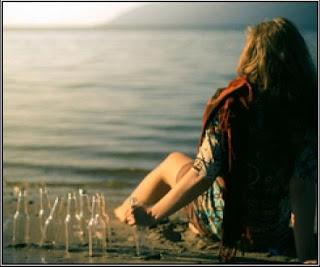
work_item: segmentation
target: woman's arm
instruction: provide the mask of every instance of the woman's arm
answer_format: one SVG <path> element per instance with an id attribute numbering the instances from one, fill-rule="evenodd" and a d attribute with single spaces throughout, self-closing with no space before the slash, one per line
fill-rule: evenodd
<path id="1" fill-rule="evenodd" d="M 304 261 L 317 258 L 317 248 L 315 236 L 317 224 L 317 178 L 318 180 L 317 169 L 318 155 L 316 139 L 317 141 L 317 133 L 308 132 L 305 138 L 305 146 L 297 159 L 294 173 L 289 185 L 292 211 L 294 214 L 295 221 L 293 227 L 296 249 L 299 260 Z"/>
<path id="2" fill-rule="evenodd" d="M 196 158 L 192 167 L 177 183 L 173 188 L 152 207 L 134 207 L 131 211 L 132 217 L 128 220 L 128 224 L 149 225 L 154 224 L 161 219 L 171 215 L 192 201 L 208 189 L 219 175 L 221 171 L 223 156 L 221 145 L 221 136 L 218 130 L 213 131 L 209 127 L 205 133 L 205 137 L 200 147 Z M 217 125 L 217 119 L 210 125 L 213 127 Z"/>
<path id="3" fill-rule="evenodd" d="M 162 219 L 171 215 L 192 201 L 198 196 L 204 192 L 211 185 L 213 181 L 211 179 L 207 179 L 202 175 L 198 174 L 198 172 L 192 168 L 191 168 L 167 194 L 152 207 L 139 206 L 139 205 L 131 207 L 131 216 L 128 217 L 127 224 L 132 225 L 137 224 L 135 225 L 147 226 L 156 224 Z"/>
<path id="4" fill-rule="evenodd" d="M 169 216 L 176 212 L 189 203 L 206 190 L 212 185 L 212 179 L 204 179 L 204 176 L 198 174 L 192 167 L 182 178 L 176 185 L 173 189 L 172 189 L 160 200 L 149 210 L 149 214 L 157 221 Z"/>

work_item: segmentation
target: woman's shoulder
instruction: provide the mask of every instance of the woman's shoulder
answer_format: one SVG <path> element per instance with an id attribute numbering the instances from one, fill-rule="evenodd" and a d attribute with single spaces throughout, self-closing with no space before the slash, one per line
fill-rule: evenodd
<path id="1" fill-rule="evenodd" d="M 254 87 L 247 79 L 241 76 L 237 76 L 237 77 L 227 83 L 227 86 L 223 87 L 219 87 L 219 88 L 215 90 L 215 92 L 210 99 L 212 101 L 220 99 L 224 99 L 233 96 L 238 96 L 242 94 L 240 93 L 244 93 L 244 95 L 249 95 L 251 90 L 252 91 Z M 245 90 L 240 90 L 243 89 Z"/>

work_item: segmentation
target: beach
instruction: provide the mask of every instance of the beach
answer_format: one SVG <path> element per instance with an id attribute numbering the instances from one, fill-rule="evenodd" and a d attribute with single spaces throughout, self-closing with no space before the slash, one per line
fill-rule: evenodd
<path id="1" fill-rule="evenodd" d="M 205 103 L 209 97 L 235 77 L 235 69 L 245 38 L 242 30 L 207 29 L 203 30 L 184 29 L 180 30 L 105 30 L 101 29 L 72 31 L 66 30 L 24 30 L 5 30 L 4 35 L 4 69 L 3 163 L 3 263 L 146 263 L 219 264 L 218 253 L 219 244 L 197 237 L 189 230 L 183 213 L 179 212 L 157 227 L 146 230 L 148 249 L 145 256 L 136 257 L 132 228 L 117 221 L 112 212 L 128 195 L 141 179 L 171 152 L 180 151 L 194 159 L 201 128 L 201 120 Z M 29 185 L 29 214 L 35 214 L 39 208 L 37 193 L 40 184 L 45 184 L 49 191 L 51 202 L 57 196 L 66 196 L 68 192 L 77 192 L 81 187 L 90 194 L 103 193 L 107 202 L 108 212 L 111 218 L 112 240 L 107 245 L 106 255 L 99 257 L 88 257 L 88 247 L 84 246 L 66 256 L 64 249 L 41 248 L 36 244 L 18 248 L 11 245 L 13 218 L 17 204 L 14 188 L 25 181 Z M 295 256 L 277 255 L 276 250 L 262 253 L 247 252 L 243 257 L 238 251 L 236 263 L 296 263 Z M 314 60 L 317 57 L 317 35 L 316 31 L 305 31 L 305 36 Z M 31 227 L 31 231 L 37 231 L 36 227 Z"/>
<path id="2" fill-rule="evenodd" d="M 88 257 L 88 246 L 79 246 L 79 248 L 66 254 L 64 248 L 50 248 L 40 247 L 36 244 L 32 242 L 27 247 L 13 247 L 11 242 L 12 238 L 12 219 L 17 205 L 13 190 L 17 184 L 5 184 L 4 190 L 3 217 L 4 225 L 3 248 L 3 263 L 29 263 L 50 263 L 63 264 L 76 263 L 80 264 L 97 263 L 111 264 L 130 263 L 134 264 L 151 263 L 162 264 L 166 263 L 183 264 L 215 264 L 219 263 L 218 254 L 219 242 L 215 242 L 201 238 L 190 231 L 187 226 L 187 221 L 182 211 L 181 211 L 155 227 L 145 230 L 145 248 L 142 255 L 138 256 L 136 254 L 133 231 L 132 227 L 121 223 L 115 218 L 112 211 L 126 197 L 129 192 L 129 188 L 117 190 L 99 186 L 96 187 L 84 188 L 89 193 L 94 193 L 99 192 L 105 195 L 107 202 L 108 212 L 111 219 L 111 241 L 107 245 L 107 250 L 105 255 L 97 255 L 93 257 Z M 266 263 L 297 263 L 297 260 L 292 256 L 280 255 L 274 255 L 270 252 L 246 252 L 243 257 L 239 251 L 235 259 L 235 263 Z M 63 195 L 78 190 L 77 186 L 47 185 L 51 200 L 54 196 Z M 30 214 L 37 212 L 39 204 L 37 200 L 37 193 L 38 185 L 34 184 L 30 184 L 28 202 L 28 210 Z M 38 231 L 33 227 L 31 227 L 31 238 L 33 231 Z"/>

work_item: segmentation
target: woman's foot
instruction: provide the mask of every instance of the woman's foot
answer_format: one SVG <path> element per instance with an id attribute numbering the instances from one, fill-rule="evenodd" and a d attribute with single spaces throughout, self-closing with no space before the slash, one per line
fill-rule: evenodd
<path id="1" fill-rule="evenodd" d="M 123 203 L 122 205 L 121 205 L 115 209 L 114 210 L 114 214 L 117 219 L 121 222 L 123 223 L 127 223 L 127 210 Z"/>

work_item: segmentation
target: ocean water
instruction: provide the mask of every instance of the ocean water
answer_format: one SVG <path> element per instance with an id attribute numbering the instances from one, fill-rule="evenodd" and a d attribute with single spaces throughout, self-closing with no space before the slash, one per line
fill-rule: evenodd
<path id="1" fill-rule="evenodd" d="M 31 31 L 4 31 L 4 80 L 3 149 L 4 181 L 9 182 L 27 180 L 33 182 L 60 183 L 90 183 L 107 182 L 109 186 L 127 186 L 135 183 L 162 160 L 172 151 L 182 151 L 193 158 L 201 127 L 201 119 L 204 106 L 207 100 L 217 88 L 225 86 L 235 75 L 235 67 L 244 43 L 244 31 L 200 30 L 145 31 L 121 30 L 51 30 Z M 317 36 L 315 31 L 304 33 L 314 59 L 316 58 Z"/>

